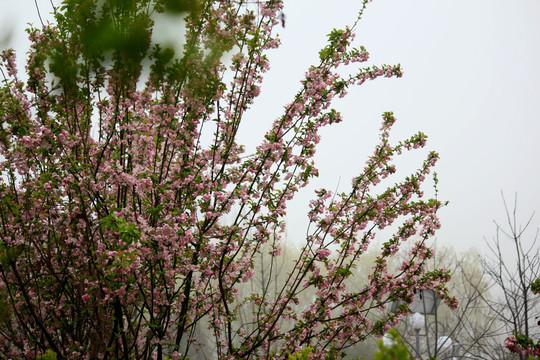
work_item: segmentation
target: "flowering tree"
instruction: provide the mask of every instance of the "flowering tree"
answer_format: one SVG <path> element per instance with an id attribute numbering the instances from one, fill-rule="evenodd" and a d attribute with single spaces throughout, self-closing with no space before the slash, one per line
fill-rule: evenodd
<path id="1" fill-rule="evenodd" d="M 274 30 L 282 21 L 282 1 L 225 1 L 121 0 L 105 2 L 90 0 L 65 0 L 55 12 L 56 24 L 28 30 L 31 42 L 24 81 L 17 71 L 13 50 L 2 52 L 4 81 L 0 93 L 0 173 L 0 358 L 115 359 L 184 359 L 209 345 L 219 359 L 281 358 L 310 347 L 311 358 L 339 357 L 342 350 L 372 334 L 381 334 L 407 311 L 407 306 L 377 322 L 369 320 L 368 313 L 384 309 L 386 303 L 398 299 L 409 302 L 417 290 L 430 286 L 452 305 L 444 283 L 449 277 L 443 270 L 425 271 L 423 261 L 433 253 L 423 242 L 440 227 L 436 212 L 442 204 L 436 199 L 423 199 L 422 184 L 438 158 L 435 152 L 410 176 L 383 190 L 375 185 L 396 171 L 391 158 L 425 145 L 426 136 L 421 133 L 392 145 L 388 136 L 395 119 L 391 112 L 383 115 L 380 142 L 360 173 L 352 181 L 352 191 L 340 195 L 320 188 L 311 204 L 308 233 L 294 267 L 273 295 L 263 291 L 240 297 L 237 288 L 253 276 L 254 260 L 264 244 L 270 245 L 270 256 L 280 255 L 279 239 L 288 201 L 318 173 L 312 160 L 322 127 L 342 120 L 340 114 L 330 107 L 333 98 L 344 96 L 348 88 L 379 77 L 401 76 L 400 66 L 357 67 L 369 58 L 365 49 L 352 47 L 355 26 L 332 31 L 316 65 L 309 68 L 297 94 L 273 123 L 255 152 L 247 155 L 236 137 L 245 114 L 258 94 L 263 75 L 269 66 L 265 52 L 280 45 Z M 377 230 L 395 224 L 395 230 L 382 249 L 366 285 L 354 292 L 344 285 Z M 180 54 L 152 42 L 153 12 L 175 12 L 186 24 Z M 397 272 L 388 272 L 386 264 L 403 242 L 415 235 L 418 240 Z M 315 295 L 313 302 L 299 310 L 298 295 L 309 287 Z M 200 328 L 208 328 L 213 338 L 197 339 L 195 335 Z M 250 314 L 249 324 L 238 321 L 238 313 Z M 349 69 L 349 75 L 339 75 L 336 68 Z M 225 55 L 233 57 L 227 65 Z"/>

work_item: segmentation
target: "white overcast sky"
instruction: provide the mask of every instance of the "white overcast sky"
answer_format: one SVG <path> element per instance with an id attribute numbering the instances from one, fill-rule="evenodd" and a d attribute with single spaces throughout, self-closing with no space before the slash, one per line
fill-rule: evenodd
<path id="1" fill-rule="evenodd" d="M 346 99 L 335 105 L 344 115 L 346 121 L 324 131 L 317 157 L 321 177 L 290 205 L 288 219 L 288 238 L 302 238 L 305 230 L 307 203 L 315 186 L 346 190 L 352 176 L 358 173 L 377 141 L 380 116 L 384 111 L 393 111 L 398 119 L 393 137 L 398 140 L 421 130 L 429 136 L 428 149 L 439 151 L 441 158 L 436 170 L 440 178 L 439 197 L 451 203 L 439 213 L 444 224 L 437 236 L 439 244 L 448 244 L 463 250 L 473 245 L 485 252 L 484 237 L 491 238 L 495 232 L 494 219 L 504 224 L 505 216 L 501 196 L 501 190 L 512 204 L 514 193 L 518 192 L 518 217 L 524 222 L 536 210 L 531 237 L 540 223 L 540 100 L 540 0 L 374 0 L 368 7 L 358 27 L 356 43 L 365 46 L 371 55 L 370 65 L 401 63 L 405 74 L 402 79 L 379 79 L 351 91 Z M 331 29 L 353 22 L 361 3 L 357 0 L 287 0 L 285 4 L 286 27 L 279 30 L 283 46 L 270 54 L 272 70 L 266 76 L 260 100 L 255 105 L 243 135 L 258 140 L 266 127 L 299 88 L 299 82 L 308 66 L 316 61 L 319 50 Z M 14 29 L 8 44 L 22 52 L 27 45 L 23 31 L 26 22 L 39 23 L 33 0 L 0 0 L 2 29 Z M 422 157 L 412 155 L 397 164 L 411 170 L 420 163 Z M 38 0 L 43 18 L 47 17 L 49 1 Z M 0 39 L 2 47 L 6 46 L 6 30 L 1 30 Z"/>
<path id="2" fill-rule="evenodd" d="M 472 245 L 485 250 L 484 237 L 491 238 L 495 231 L 493 220 L 505 222 L 501 190 L 512 203 L 514 192 L 518 193 L 518 215 L 524 223 L 534 210 L 540 211 L 540 20 L 540 0 L 526 0 L 375 0 L 368 7 L 358 29 L 357 42 L 365 46 L 371 55 L 370 64 L 403 64 L 404 76 L 400 79 L 379 79 L 352 92 L 342 106 L 346 121 L 327 133 L 319 153 L 323 182 L 331 188 L 339 175 L 347 185 L 375 144 L 381 112 L 392 110 L 398 118 L 395 135 L 400 138 L 421 130 L 429 136 L 428 148 L 440 152 L 441 159 L 437 166 L 440 182 L 440 198 L 450 200 L 450 205 L 439 213 L 444 224 L 437 237 L 440 244 L 451 244 L 462 250 Z M 314 58 L 322 36 L 330 31 L 331 27 L 352 19 L 360 1 L 304 1 L 290 1 L 287 13 L 287 27 L 283 34 L 283 54 L 275 68 L 298 73 Z M 277 81 L 269 76 L 273 88 L 285 83 L 286 75 Z M 409 165 L 419 164 L 420 159 L 411 158 Z M 540 223 L 537 215 L 533 223 L 536 228 Z M 528 234 L 534 237 L 535 229 Z"/>

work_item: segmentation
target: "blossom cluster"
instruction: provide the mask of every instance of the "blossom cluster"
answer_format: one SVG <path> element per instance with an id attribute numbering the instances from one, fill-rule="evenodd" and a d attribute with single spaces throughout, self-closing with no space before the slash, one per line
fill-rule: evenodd
<path id="1" fill-rule="evenodd" d="M 538 357 L 540 356 L 540 343 L 534 344 L 531 339 L 524 339 L 521 335 L 519 340 L 515 335 L 511 335 L 506 338 L 504 342 L 504 346 L 512 352 L 514 353 Z"/>

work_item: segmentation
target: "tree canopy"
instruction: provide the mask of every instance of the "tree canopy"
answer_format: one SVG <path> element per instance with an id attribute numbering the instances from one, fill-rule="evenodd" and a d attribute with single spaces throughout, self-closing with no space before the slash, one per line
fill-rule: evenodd
<path id="1" fill-rule="evenodd" d="M 31 41 L 24 77 L 17 70 L 14 51 L 3 51 L 0 99 L 0 358 L 115 359 L 188 359 L 207 348 L 220 359 L 281 358 L 308 351 L 312 358 L 341 358 L 343 350 L 373 334 L 381 334 L 404 315 L 416 291 L 431 287 L 450 305 L 456 305 L 445 286 L 449 273 L 441 269 L 427 270 L 423 264 L 433 254 L 425 242 L 440 226 L 436 212 L 443 204 L 436 198 L 424 198 L 423 187 L 439 156 L 432 151 L 415 172 L 382 189 L 376 185 L 396 172 L 392 158 L 426 145 L 426 135 L 420 132 L 400 142 L 391 143 L 388 135 L 396 119 L 390 111 L 383 114 L 380 141 L 346 194 L 317 189 L 308 214 L 309 228 L 293 266 L 278 286 L 239 296 L 239 286 L 252 278 L 258 253 L 278 258 L 287 203 L 318 173 L 313 159 L 322 127 L 342 121 L 341 114 L 330 106 L 334 98 L 345 96 L 349 88 L 380 77 L 401 77 L 401 66 L 359 66 L 369 58 L 365 48 L 353 46 L 355 24 L 332 31 L 315 64 L 309 68 L 294 97 L 277 117 L 254 152 L 247 155 L 236 137 L 248 110 L 259 94 L 263 76 L 270 66 L 266 53 L 280 45 L 275 29 L 282 25 L 283 1 L 64 0 L 54 12 L 56 23 L 28 30 Z M 384 243 L 363 287 L 354 290 L 344 285 L 378 230 L 392 226 L 395 231 Z M 181 52 L 152 41 L 153 13 L 172 12 L 185 26 L 185 34 L 178 34 Z M 403 242 L 415 238 L 406 259 L 394 273 L 388 270 L 387 260 L 395 255 Z M 296 306 L 306 288 L 314 293 L 313 301 L 301 309 Z M 405 304 L 395 313 L 387 313 L 385 305 L 400 298 Z M 197 329 L 207 328 L 213 337 L 198 340 Z M 380 312 L 379 321 L 371 321 L 373 312 Z M 361 2 L 360 19 L 367 0 Z"/>

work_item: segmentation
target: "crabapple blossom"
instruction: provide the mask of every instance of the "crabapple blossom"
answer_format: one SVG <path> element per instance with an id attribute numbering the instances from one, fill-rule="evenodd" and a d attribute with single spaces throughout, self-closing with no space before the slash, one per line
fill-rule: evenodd
<path id="1" fill-rule="evenodd" d="M 315 64 L 307 70 L 296 94 L 270 126 L 258 147 L 249 155 L 237 136 L 245 115 L 258 96 L 263 79 L 270 66 L 267 53 L 280 45 L 277 29 L 283 21 L 283 1 L 232 1 L 218 0 L 176 1 L 125 0 L 110 2 L 64 0 L 55 11 L 55 23 L 28 30 L 31 43 L 24 75 L 18 74 L 13 50 L 1 52 L 3 83 L 0 92 L 0 276 L 0 359 L 32 359 L 54 355 L 58 359 L 185 359 L 209 348 L 218 359 L 281 359 L 304 348 L 313 348 L 310 358 L 340 357 L 346 348 L 373 335 L 380 335 L 409 311 L 405 305 L 392 315 L 384 312 L 389 301 L 411 302 L 415 291 L 433 287 L 449 305 L 456 305 L 445 286 L 449 272 L 425 270 L 424 263 L 432 254 L 425 241 L 441 226 L 436 212 L 443 204 L 435 198 L 425 199 L 423 189 L 439 156 L 433 151 L 414 173 L 381 190 L 381 182 L 396 173 L 393 158 L 427 145 L 423 132 L 393 144 L 388 138 L 396 117 L 384 112 L 379 143 L 353 181 L 350 193 L 316 190 L 308 215 L 309 225 L 300 255 L 275 294 L 263 289 L 243 298 L 238 289 L 254 276 L 254 259 L 269 245 L 269 257 L 278 257 L 288 202 L 319 173 L 313 160 L 322 128 L 344 120 L 332 106 L 333 98 L 346 96 L 347 89 L 381 77 L 402 77 L 400 65 L 358 67 L 370 58 L 365 48 L 353 46 L 355 25 L 332 31 Z M 152 12 L 168 12 L 181 18 L 186 32 L 179 35 L 180 52 L 152 42 Z M 385 227 L 395 231 L 383 246 L 364 287 L 354 289 L 345 285 L 377 232 Z M 395 274 L 385 265 L 407 240 L 415 240 L 406 260 Z M 310 304 L 301 304 L 297 295 L 311 289 L 315 297 Z"/>

